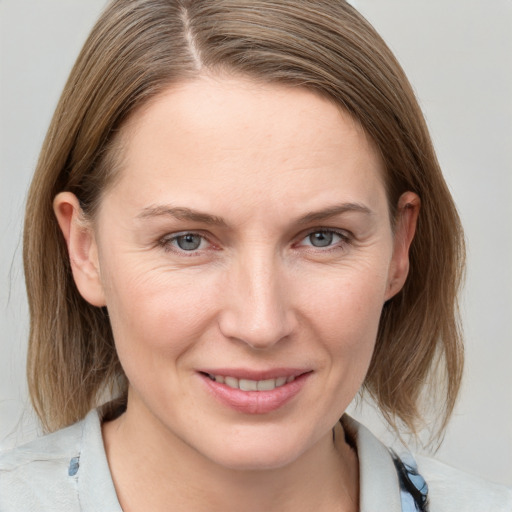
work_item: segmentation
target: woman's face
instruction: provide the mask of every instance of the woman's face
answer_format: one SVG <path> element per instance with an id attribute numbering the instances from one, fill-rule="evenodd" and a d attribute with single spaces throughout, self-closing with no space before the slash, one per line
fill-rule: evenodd
<path id="1" fill-rule="evenodd" d="M 401 286 L 407 272 L 407 251 L 413 219 L 405 212 L 394 237 L 391 229 L 381 161 L 358 125 L 330 102 L 300 88 L 261 84 L 237 78 L 209 78 L 171 87 L 134 116 L 122 131 L 123 158 L 119 179 L 104 195 L 91 232 L 76 222 L 79 244 L 69 244 L 75 278 L 83 296 L 96 305 L 107 305 L 119 357 L 130 383 L 127 417 L 175 442 L 184 443 L 209 460 L 231 468 L 275 468 L 293 461 L 325 439 L 362 384 L 372 355 L 382 306 Z M 56 198 L 57 216 L 73 208 Z M 81 253 L 74 258 L 73 246 Z"/>

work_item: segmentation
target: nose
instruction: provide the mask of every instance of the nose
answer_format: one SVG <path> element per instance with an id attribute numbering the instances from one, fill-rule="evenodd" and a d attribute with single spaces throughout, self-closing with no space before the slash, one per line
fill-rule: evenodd
<path id="1" fill-rule="evenodd" d="M 251 254 L 240 258 L 229 270 L 226 285 L 223 291 L 224 301 L 224 306 L 219 316 L 219 326 L 222 333 L 225 337 L 238 340 L 255 349 L 268 349 L 292 334 L 296 326 L 296 319 L 292 306 L 292 292 L 288 284 L 289 278 L 277 258 L 271 255 Z"/>

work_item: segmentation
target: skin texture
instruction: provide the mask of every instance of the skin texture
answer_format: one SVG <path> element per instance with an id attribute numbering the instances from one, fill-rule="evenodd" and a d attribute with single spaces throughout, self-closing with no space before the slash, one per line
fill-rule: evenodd
<path id="1" fill-rule="evenodd" d="M 68 245 L 74 277 L 82 296 L 92 304 L 108 308 L 120 360 L 130 383 L 127 413 L 102 427 L 106 449 L 117 492 L 124 510 L 195 510 L 358 510 L 357 456 L 344 439 L 341 426 L 333 444 L 332 430 L 364 380 L 373 351 L 382 305 L 401 289 L 408 272 L 408 248 L 413 236 L 420 199 L 409 191 L 400 198 L 395 231 L 391 228 L 381 163 L 374 148 L 357 123 L 330 102 L 300 88 L 260 84 L 237 77 L 211 76 L 171 87 L 134 115 L 122 129 L 123 158 L 119 179 L 105 191 L 95 220 L 84 222 L 75 196 L 61 192 L 53 205 Z M 264 414 L 240 412 L 213 397 L 201 369 L 268 371 L 279 367 L 309 372 L 298 393 L 281 407 Z M 182 250 L 184 232 L 198 235 L 188 240 L 199 244 L 196 250 Z M 313 246 L 318 238 L 327 245 Z"/>

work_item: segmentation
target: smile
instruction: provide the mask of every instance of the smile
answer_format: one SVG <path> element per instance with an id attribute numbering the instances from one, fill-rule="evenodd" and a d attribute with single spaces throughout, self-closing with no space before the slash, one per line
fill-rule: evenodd
<path id="1" fill-rule="evenodd" d="M 218 383 L 223 384 L 233 389 L 238 389 L 242 391 L 270 391 L 282 386 L 295 380 L 295 376 L 291 376 L 287 377 L 285 376 L 269 379 L 261 380 L 239 379 L 235 377 L 209 374 L 207 374 L 210 379 Z"/>
<path id="2" fill-rule="evenodd" d="M 207 390 L 217 401 L 231 409 L 244 414 L 265 414 L 279 409 L 291 401 L 305 386 L 314 372 L 310 370 L 286 369 L 274 369 L 266 371 L 253 371 L 245 369 L 231 369 L 204 370 L 198 372 Z"/>

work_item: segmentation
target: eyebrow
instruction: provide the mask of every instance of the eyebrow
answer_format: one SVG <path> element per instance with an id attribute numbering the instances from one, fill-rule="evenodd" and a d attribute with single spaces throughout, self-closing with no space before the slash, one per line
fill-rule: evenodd
<path id="1" fill-rule="evenodd" d="M 143 209 L 136 217 L 142 219 L 164 216 L 172 217 L 178 220 L 182 220 L 196 222 L 208 225 L 223 227 L 228 226 L 225 220 L 221 217 L 202 212 L 185 207 L 174 207 L 166 205 L 160 205 L 156 206 L 150 206 Z M 374 212 L 364 205 L 359 203 L 343 203 L 338 205 L 334 205 L 318 211 L 311 212 L 299 218 L 295 223 L 302 225 L 329 219 L 330 218 L 350 212 L 362 213 L 363 215 L 373 216 Z"/>
<path id="2" fill-rule="evenodd" d="M 358 203 L 342 203 L 342 204 L 331 206 L 321 210 L 309 213 L 299 218 L 297 222 L 299 224 L 307 224 L 324 220 L 346 213 L 351 212 L 361 213 L 368 216 L 373 216 L 374 212 L 365 205 Z"/>
<path id="3" fill-rule="evenodd" d="M 213 225 L 223 227 L 227 226 L 226 222 L 220 217 L 184 207 L 173 207 L 165 205 L 160 206 L 152 206 L 144 208 L 137 216 L 137 218 L 142 219 L 158 217 L 162 216 L 171 217 L 180 220 L 192 221 L 209 225 Z"/>

